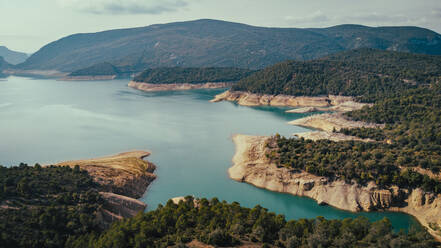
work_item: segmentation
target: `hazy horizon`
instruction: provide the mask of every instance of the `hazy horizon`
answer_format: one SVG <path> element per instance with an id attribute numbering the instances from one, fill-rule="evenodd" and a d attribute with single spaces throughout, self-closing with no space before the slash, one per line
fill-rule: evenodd
<path id="1" fill-rule="evenodd" d="M 441 5 L 438 0 L 425 0 L 417 2 L 406 0 L 391 0 L 386 3 L 376 0 L 354 4 L 348 0 L 338 0 L 331 2 L 323 0 L 313 2 L 304 0 L 293 1 L 289 0 L 277 0 L 270 4 L 262 0 L 255 1 L 245 0 L 238 3 L 231 0 L 226 0 L 221 3 L 210 0 L 159 0 L 153 1 L 131 0 L 38 0 L 31 1 L 17 0 L 13 2 L 0 0 L 0 8 L 4 10 L 2 23 L 15 23 L 11 25 L 0 25 L 0 45 L 6 46 L 12 50 L 30 53 L 34 53 L 43 46 L 51 42 L 71 34 L 96 32 L 113 29 L 140 27 L 154 24 L 203 19 L 212 19 L 242 23 L 255 26 L 293 28 L 315 28 L 326 27 L 344 24 L 357 24 L 369 26 L 416 26 L 433 30 L 437 33 L 441 33 Z"/>

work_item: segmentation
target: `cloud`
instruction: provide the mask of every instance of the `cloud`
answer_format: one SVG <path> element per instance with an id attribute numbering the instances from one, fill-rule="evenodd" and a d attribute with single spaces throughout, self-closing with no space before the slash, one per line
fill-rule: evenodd
<path id="1" fill-rule="evenodd" d="M 57 0 L 61 7 L 69 8 L 84 12 L 95 14 L 153 14 L 159 14 L 167 12 L 172 12 L 176 11 L 181 8 L 187 6 L 186 0 Z"/>
<path id="2" fill-rule="evenodd" d="M 309 15 L 295 17 L 289 16 L 284 17 L 285 21 L 292 25 L 307 27 L 311 27 L 330 26 L 340 24 L 360 24 L 372 26 L 402 25 L 415 25 L 424 24 L 435 19 L 436 18 L 441 16 L 441 11 L 437 10 L 432 11 L 432 13 L 426 17 L 405 15 L 403 14 L 396 14 L 373 12 L 354 13 L 349 15 L 336 14 L 334 15 L 329 15 L 319 10 Z"/>
<path id="3" fill-rule="evenodd" d="M 301 25 L 306 24 L 312 24 L 310 23 L 316 24 L 320 24 L 325 23 L 330 21 L 330 18 L 321 11 L 320 10 L 308 15 L 301 17 L 302 16 L 297 17 L 291 16 L 287 16 L 286 15 L 285 20 L 293 24 Z"/>

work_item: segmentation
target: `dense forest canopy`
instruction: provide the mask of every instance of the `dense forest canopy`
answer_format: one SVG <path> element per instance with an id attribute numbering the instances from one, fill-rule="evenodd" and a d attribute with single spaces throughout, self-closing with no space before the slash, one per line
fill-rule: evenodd
<path id="1" fill-rule="evenodd" d="M 7 168 L 0 166 L 0 247 L 8 248 L 13 247 L 64 247 L 67 240 L 87 233 L 99 231 L 97 211 L 101 208 L 102 201 L 98 191 L 99 187 L 88 174 L 77 167 L 73 168 L 52 166 L 48 167 L 42 167 L 38 164 L 33 167 L 22 164 L 20 166 Z"/>
<path id="2" fill-rule="evenodd" d="M 299 96 L 338 95 L 361 96 L 364 101 L 374 101 L 378 96 L 416 87 L 423 84 L 429 84 L 441 78 L 441 56 L 420 55 L 405 53 L 385 51 L 364 48 L 340 53 L 316 60 L 302 62 L 296 61 L 286 61 L 264 69 L 243 79 L 233 86 L 232 90 L 275 95 L 281 94 Z"/>
<path id="3" fill-rule="evenodd" d="M 133 79 L 135 80 L 133 81 L 154 84 L 181 84 L 186 83 L 197 84 L 211 82 L 233 82 L 238 81 L 254 72 L 246 69 L 234 68 L 216 68 L 212 67 L 206 68 L 191 68 L 173 67 L 169 68 L 165 67 L 165 68 L 148 69 L 144 71 Z"/>
<path id="4" fill-rule="evenodd" d="M 327 220 L 321 217 L 314 219 L 304 219 L 287 221 L 283 216 L 269 212 L 264 208 L 257 206 L 251 209 L 242 207 L 237 203 L 228 204 L 215 198 L 210 200 L 202 199 L 194 201 L 192 197 L 187 197 L 186 201 L 182 201 L 177 205 L 170 201 L 164 206 L 159 206 L 158 209 L 114 224 L 111 228 L 99 235 L 90 234 L 74 240 L 70 240 L 66 247 L 114 248 L 123 247 L 188 247 L 184 245 L 195 240 L 218 247 L 229 247 L 247 244 L 263 245 L 262 247 L 399 247 L 436 247 L 437 243 L 424 231 L 411 230 L 408 234 L 401 232 L 393 233 L 389 220 L 385 219 L 372 223 L 367 218 L 361 217 L 355 219 L 333 220 Z"/>
<path id="5" fill-rule="evenodd" d="M 347 52 L 327 57 L 322 61 L 342 61 L 350 65 L 358 65 L 352 70 L 365 73 L 375 73 L 395 79 L 391 81 L 384 87 L 377 88 L 379 84 L 372 84 L 372 90 L 362 91 L 358 95 L 362 101 L 368 99 L 374 101 L 373 107 L 366 106 L 360 110 L 352 111 L 345 114 L 347 118 L 359 121 L 386 124 L 384 129 L 376 128 L 366 128 L 344 129 L 340 130 L 343 134 L 376 140 L 373 142 L 350 141 L 340 142 L 334 142 L 326 140 L 314 141 L 276 136 L 267 144 L 270 149 L 267 156 L 281 166 L 296 168 L 318 175 L 363 184 L 373 181 L 381 187 L 388 187 L 394 185 L 407 189 L 421 188 L 428 192 L 441 193 L 441 180 L 416 171 L 415 167 L 437 174 L 441 171 L 441 57 L 418 55 L 362 49 L 357 51 Z M 317 71 L 321 76 L 326 75 L 327 67 L 322 67 Z M 343 91 L 348 88 L 341 84 Z M 321 69 L 326 72 L 320 74 Z"/>

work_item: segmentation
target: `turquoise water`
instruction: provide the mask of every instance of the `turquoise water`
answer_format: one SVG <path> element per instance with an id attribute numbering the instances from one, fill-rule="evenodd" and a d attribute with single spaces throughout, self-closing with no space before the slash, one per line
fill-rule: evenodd
<path id="1" fill-rule="evenodd" d="M 277 133 L 286 135 L 307 130 L 300 127 L 288 125 L 287 121 L 302 117 L 304 114 L 287 114 L 283 108 L 263 107 L 254 108 L 239 106 L 230 102 L 212 103 L 208 102 L 213 96 L 223 90 L 199 90 L 176 92 L 146 93 L 126 87 L 128 81 L 66 82 L 11 77 L 6 81 L 0 81 L 0 164 L 8 166 L 24 162 L 31 164 L 38 162 L 44 164 L 75 159 L 90 158 L 118 153 L 135 149 L 152 151 L 152 155 L 148 159 L 156 164 L 158 177 L 149 188 L 142 200 L 148 204 L 150 209 L 154 209 L 159 204 L 165 204 L 168 199 L 177 196 L 193 195 L 197 197 L 214 197 L 231 202 L 236 201 L 247 207 L 252 207 L 258 204 L 274 212 L 283 214 L 290 219 L 322 217 L 330 218 L 343 218 L 363 215 L 375 221 L 387 216 L 392 222 L 395 229 L 408 229 L 410 225 L 416 223 L 413 217 L 399 213 L 384 212 L 355 214 L 326 206 L 319 206 L 313 199 L 272 192 L 230 180 L 227 174 L 234 152 L 231 136 L 237 133 L 256 135 L 271 135 Z"/>

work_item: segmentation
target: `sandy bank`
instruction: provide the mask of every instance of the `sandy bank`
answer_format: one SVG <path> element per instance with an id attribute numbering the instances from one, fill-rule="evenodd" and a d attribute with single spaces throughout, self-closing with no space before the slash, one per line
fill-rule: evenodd
<path id="1" fill-rule="evenodd" d="M 441 235 L 429 227 L 429 223 L 435 223 L 441 227 L 441 195 L 436 196 L 432 194 L 426 193 L 418 189 L 411 192 L 397 187 L 392 187 L 388 189 L 380 189 L 372 182 L 366 186 L 362 186 L 355 184 L 348 184 L 343 181 L 331 181 L 326 178 L 313 175 L 306 172 L 296 172 L 287 168 L 277 166 L 269 161 L 266 157 L 266 143 L 269 137 L 256 136 L 236 135 L 232 138 L 236 146 L 236 152 L 233 158 L 233 165 L 228 171 L 230 177 L 235 180 L 249 183 L 255 186 L 278 192 L 288 193 L 293 195 L 309 197 L 316 200 L 320 204 L 327 204 L 345 210 L 354 212 L 359 211 L 387 210 L 404 212 L 413 215 L 419 220 L 421 224 L 428 228 L 430 233 L 439 240 L 441 240 Z"/>
<path id="2" fill-rule="evenodd" d="M 332 132 L 335 128 L 336 132 L 343 128 L 350 128 L 348 129 L 365 127 L 368 128 L 382 128 L 385 126 L 380 124 L 369 123 L 358 121 L 353 121 L 347 118 L 341 113 L 326 113 L 324 114 L 318 114 L 299 119 L 289 122 L 289 124 L 313 128 L 322 130 L 328 132 Z"/>
<path id="3" fill-rule="evenodd" d="M 149 92 L 161 91 L 182 90 L 201 89 L 205 89 L 224 88 L 229 87 L 233 84 L 232 83 L 222 82 L 209 82 L 201 84 L 191 84 L 187 83 L 179 84 L 152 84 L 140 82 L 130 81 L 132 82 L 129 82 L 128 86 L 139 90 Z"/>
<path id="4" fill-rule="evenodd" d="M 150 152 L 140 151 L 133 151 L 100 158 L 69 161 L 55 164 L 59 166 L 68 166 L 73 167 L 78 164 L 82 170 L 86 170 L 94 179 L 97 183 L 101 185 L 104 192 L 100 192 L 104 202 L 103 208 L 101 212 L 102 225 L 106 227 L 114 221 L 127 217 L 134 217 L 138 212 L 146 210 L 147 205 L 138 200 L 145 192 L 148 186 L 157 176 L 153 173 L 156 167 L 153 163 L 144 160 L 142 159 L 150 155 Z"/>
<path id="5" fill-rule="evenodd" d="M 67 76 L 60 79 L 60 81 L 93 81 L 108 80 L 112 80 L 116 78 L 118 76 L 114 75 L 100 75 L 102 76 L 96 75 L 98 76 Z"/>
<path id="6" fill-rule="evenodd" d="M 56 70 L 21 70 L 13 69 L 9 69 L 4 71 L 5 74 L 13 75 L 17 76 L 34 77 L 61 78 L 66 76 L 67 74 L 68 73 L 58 71 Z"/>

